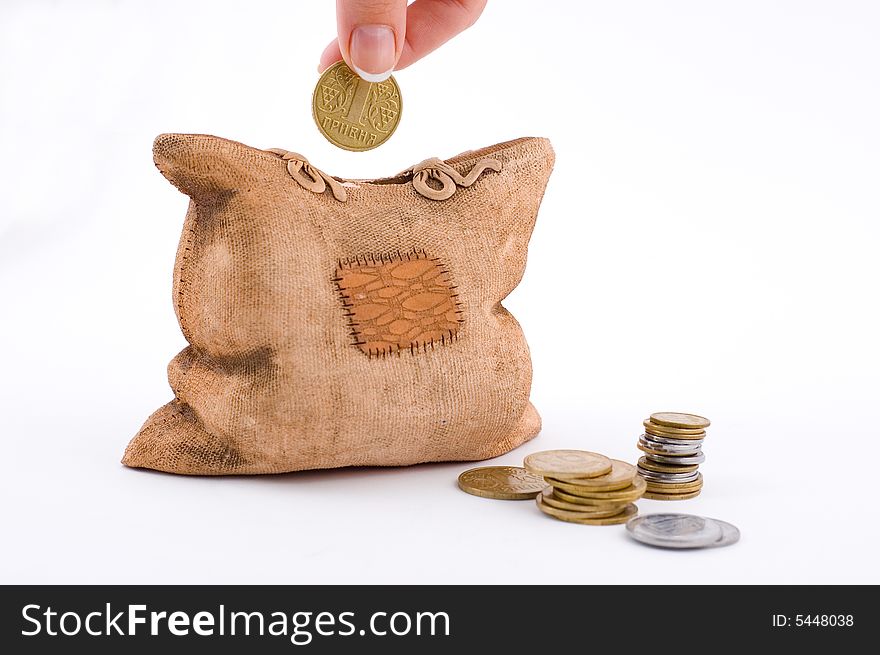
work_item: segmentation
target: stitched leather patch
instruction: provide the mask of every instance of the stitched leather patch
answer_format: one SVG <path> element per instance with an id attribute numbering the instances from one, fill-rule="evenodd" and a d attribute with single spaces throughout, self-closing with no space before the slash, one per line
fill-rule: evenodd
<path id="1" fill-rule="evenodd" d="M 455 288 L 451 283 L 449 273 L 437 258 L 430 258 L 422 249 L 403 253 L 360 256 L 338 263 L 334 279 L 349 319 L 356 346 L 371 358 L 407 351 L 413 354 L 456 340 L 463 319 Z"/>

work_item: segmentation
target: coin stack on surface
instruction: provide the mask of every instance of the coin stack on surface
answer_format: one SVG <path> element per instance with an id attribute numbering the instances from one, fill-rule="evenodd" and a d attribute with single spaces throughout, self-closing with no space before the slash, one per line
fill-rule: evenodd
<path id="1" fill-rule="evenodd" d="M 702 443 L 711 421 L 703 417 L 684 413 L 661 412 L 653 414 L 643 422 L 644 433 L 639 439 L 638 448 L 646 454 L 638 460 L 638 474 L 647 482 L 644 498 L 658 500 L 683 500 L 696 497 L 700 494 L 703 484 L 702 474 L 698 472 L 698 468 L 705 458 L 702 452 Z"/>
<path id="2" fill-rule="evenodd" d="M 646 490 L 646 482 L 637 475 L 636 468 L 626 462 L 610 459 L 600 454 L 578 450 L 551 450 L 534 453 L 525 458 L 524 467 L 531 474 L 542 477 L 551 486 L 543 489 L 536 497 L 537 507 L 547 515 L 563 521 L 589 525 L 611 525 L 625 523 L 638 513 L 634 503 Z"/>

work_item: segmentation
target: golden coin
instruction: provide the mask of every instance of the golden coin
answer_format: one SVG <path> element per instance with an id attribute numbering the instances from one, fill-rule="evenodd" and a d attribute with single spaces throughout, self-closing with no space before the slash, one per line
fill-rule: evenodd
<path id="1" fill-rule="evenodd" d="M 674 435 L 697 435 L 705 432 L 705 428 L 680 428 L 665 426 L 655 422 L 651 418 L 643 419 L 643 426 L 645 427 L 667 432 Z"/>
<path id="2" fill-rule="evenodd" d="M 560 476 L 568 477 L 591 478 L 607 474 L 612 470 L 612 462 L 606 457 L 596 453 L 578 450 L 549 450 L 531 454 L 525 457 L 524 465 L 527 470 L 537 475 L 556 477 Z"/>
<path id="3" fill-rule="evenodd" d="M 649 483 L 645 493 L 662 494 L 683 494 L 701 490 L 704 485 L 701 483 L 697 485 L 688 487 L 672 487 L 672 485 L 661 483 Z"/>
<path id="4" fill-rule="evenodd" d="M 589 498 L 580 497 L 566 492 L 562 490 L 554 488 L 553 493 L 559 499 L 578 505 L 582 505 L 605 509 L 609 509 L 613 507 L 618 507 L 624 503 L 619 500 L 613 500 Z"/>
<path id="5" fill-rule="evenodd" d="M 664 427 L 658 425 L 649 420 L 644 420 L 643 425 L 646 433 L 650 435 L 665 438 L 684 439 L 682 440 L 693 439 L 703 439 L 706 435 L 706 430 L 701 429 L 695 430 L 682 430 Z"/>
<path id="6" fill-rule="evenodd" d="M 539 509 L 546 514 L 561 519 L 596 519 L 605 518 L 619 514 L 625 509 L 625 503 L 616 507 L 607 509 L 601 509 L 590 511 L 584 511 L 580 509 L 571 510 L 559 508 L 546 501 L 546 498 L 543 493 L 536 496 L 536 503 Z"/>
<path id="7" fill-rule="evenodd" d="M 702 474 L 700 473 L 694 481 L 681 483 L 682 482 L 669 482 L 647 481 L 646 488 L 647 492 L 660 493 L 685 493 L 702 488 L 703 484 Z"/>
<path id="8" fill-rule="evenodd" d="M 458 485 L 464 491 L 470 494 L 487 498 L 510 500 L 521 500 L 533 498 L 549 485 L 539 476 L 535 476 L 521 467 L 505 466 L 490 466 L 470 469 L 461 473 L 458 479 Z"/>
<path id="9" fill-rule="evenodd" d="M 622 511 L 626 503 L 621 503 L 604 507 L 589 505 L 578 504 L 565 501 L 561 499 L 554 494 L 553 489 L 548 487 L 543 490 L 539 496 L 542 500 L 545 506 L 549 506 L 564 510 L 579 512 L 598 518 L 614 515 Z"/>
<path id="10" fill-rule="evenodd" d="M 630 502 L 639 498 L 646 488 L 646 481 L 639 476 L 635 476 L 629 486 L 623 489 L 612 491 L 603 492 L 558 480 L 551 478 L 544 478 L 557 490 L 561 490 L 575 496 L 602 501 Z"/>
<path id="11" fill-rule="evenodd" d="M 659 429 L 655 427 L 645 427 L 644 429 L 645 433 L 652 437 L 669 438 L 680 440 L 703 440 L 706 436 L 706 431 L 701 431 L 696 433 L 690 434 L 675 433 L 667 430 Z"/>
<path id="12" fill-rule="evenodd" d="M 650 420 L 657 425 L 669 428 L 686 429 L 705 429 L 711 424 L 710 420 L 704 417 L 692 414 L 671 412 L 659 412 L 650 415 Z"/>
<path id="13" fill-rule="evenodd" d="M 638 510 L 634 504 L 629 504 L 616 514 L 608 517 L 598 518 L 600 517 L 583 517 L 585 518 L 553 516 L 563 521 L 585 525 L 613 525 L 625 523 L 631 518 L 637 514 Z M 541 510 L 546 512 L 547 506 L 538 504 Z M 541 497 L 537 497 L 540 504 Z"/>
<path id="14" fill-rule="evenodd" d="M 565 483 L 574 484 L 596 491 L 612 491 L 628 487 L 632 482 L 637 472 L 634 466 L 626 462 L 611 459 L 612 467 L 610 472 L 604 475 L 592 478 L 580 478 L 564 476 L 560 476 L 555 478 Z"/>
<path id="15" fill-rule="evenodd" d="M 338 147 L 352 151 L 366 151 L 381 145 L 393 134 L 400 120 L 402 105 L 400 90 L 393 76 L 382 82 L 375 83 L 367 82 L 354 73 L 344 62 L 340 61 L 326 69 L 319 79 L 313 94 L 312 109 L 313 117 L 320 131 L 326 139 Z"/>
<path id="16" fill-rule="evenodd" d="M 682 465 L 664 464 L 658 463 L 648 459 L 643 455 L 638 461 L 638 465 L 645 470 L 661 473 L 685 473 L 692 472 L 698 469 L 699 465 L 695 464 L 689 465 Z"/>
<path id="17" fill-rule="evenodd" d="M 685 500 L 697 497 L 701 493 L 701 489 L 696 491 L 679 494 L 674 494 L 654 492 L 646 492 L 643 496 L 644 499 L 659 500 Z"/>

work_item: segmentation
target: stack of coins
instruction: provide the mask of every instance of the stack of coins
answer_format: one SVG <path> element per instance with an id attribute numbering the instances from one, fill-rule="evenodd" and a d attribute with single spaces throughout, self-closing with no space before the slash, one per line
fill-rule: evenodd
<path id="1" fill-rule="evenodd" d="M 624 523 L 637 514 L 637 507 L 632 503 L 642 496 L 646 489 L 646 482 L 637 475 L 636 468 L 626 462 L 610 459 L 600 454 L 577 450 L 552 450 L 531 454 L 524 459 L 524 468 L 534 475 L 541 476 L 551 486 L 542 490 L 536 497 L 537 506 L 544 513 L 559 520 L 586 525 L 611 525 Z"/>
<path id="2" fill-rule="evenodd" d="M 727 522 L 715 519 L 685 514 L 663 513 L 637 517 L 627 523 L 626 529 L 631 537 L 640 542 L 663 548 L 682 549 L 721 547 L 736 543 L 740 537 L 739 529 Z"/>
<path id="3" fill-rule="evenodd" d="M 702 474 L 698 472 L 698 466 L 706 459 L 701 448 L 710 421 L 703 417 L 691 414 L 667 412 L 653 413 L 644 423 L 644 433 L 639 439 L 638 448 L 646 454 L 638 460 L 638 473 L 647 483 L 645 498 L 659 500 L 683 500 L 696 497 L 700 494 L 703 484 Z"/>

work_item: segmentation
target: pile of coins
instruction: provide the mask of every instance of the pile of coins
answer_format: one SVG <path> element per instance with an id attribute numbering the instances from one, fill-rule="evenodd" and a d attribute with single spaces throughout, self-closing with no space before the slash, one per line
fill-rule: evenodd
<path id="1" fill-rule="evenodd" d="M 637 517 L 627 523 L 626 528 L 629 535 L 635 540 L 653 546 L 672 549 L 690 549 L 723 547 L 736 543 L 740 538 L 740 532 L 738 528 L 729 523 L 715 519 L 685 514 L 663 513 Z"/>
<path id="2" fill-rule="evenodd" d="M 706 459 L 701 448 L 710 421 L 703 417 L 691 414 L 667 412 L 659 412 L 644 421 L 644 433 L 639 439 L 638 448 L 646 454 L 638 460 L 638 475 L 646 481 L 645 498 L 659 500 L 685 500 L 699 495 L 703 485 L 703 479 L 697 468 Z"/>
<path id="3" fill-rule="evenodd" d="M 534 453 L 524 459 L 524 468 L 535 477 L 540 476 L 550 486 L 542 489 L 536 496 L 537 507 L 544 513 L 559 520 L 588 525 L 611 525 L 625 523 L 638 513 L 634 503 L 646 490 L 646 482 L 636 475 L 636 468 L 626 462 L 610 459 L 600 454 L 578 450 L 551 450 Z"/>

